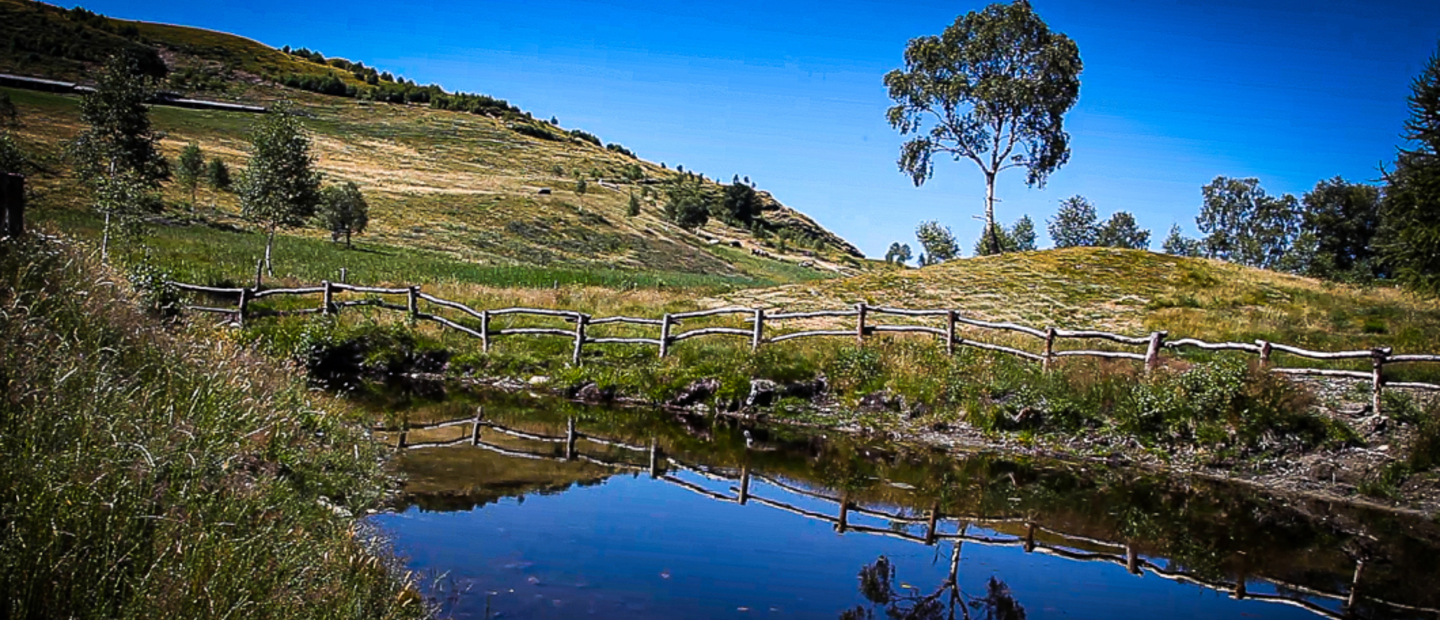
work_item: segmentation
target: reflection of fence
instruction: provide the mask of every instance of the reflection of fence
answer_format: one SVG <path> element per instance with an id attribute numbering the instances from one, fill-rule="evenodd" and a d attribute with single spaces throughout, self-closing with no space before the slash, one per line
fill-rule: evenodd
<path id="1" fill-rule="evenodd" d="M 1040 329 L 1008 322 L 992 322 L 966 317 L 956 310 L 912 310 L 855 304 L 855 309 L 767 314 L 767 310 L 733 307 L 664 315 L 660 320 L 619 316 L 598 318 L 576 311 L 516 307 L 483 311 L 421 292 L 419 285 L 397 288 L 366 287 L 326 281 L 317 286 L 275 289 L 210 287 L 171 282 L 178 290 L 238 297 L 233 309 L 190 305 L 191 310 L 231 314 L 242 324 L 247 314 L 266 315 L 332 314 L 347 306 L 371 306 L 405 312 L 413 319 L 431 321 L 480 339 L 487 353 L 494 337 L 518 335 L 547 335 L 573 339 L 572 364 L 579 365 L 586 344 L 634 344 L 658 346 L 660 358 L 666 357 L 673 343 L 713 334 L 749 338 L 753 351 L 763 344 L 810 337 L 854 337 L 862 347 L 867 336 L 882 333 L 923 333 L 941 338 L 952 356 L 958 345 L 1004 353 L 1042 364 L 1048 369 L 1057 358 L 1078 356 L 1142 361 L 1148 371 L 1158 366 L 1162 349 L 1180 350 L 1187 347 L 1210 351 L 1237 351 L 1256 354 L 1263 365 L 1278 373 L 1359 379 L 1371 381 L 1373 410 L 1379 413 L 1383 386 L 1440 390 L 1440 384 L 1386 381 L 1382 369 L 1391 363 L 1440 362 L 1440 355 L 1395 355 L 1390 347 L 1334 352 L 1313 351 L 1288 345 L 1263 341 L 1252 343 L 1211 343 L 1191 338 L 1166 341 L 1168 333 L 1160 330 L 1142 338 L 1091 330 Z M 957 333 L 957 326 L 1014 332 L 1042 340 L 1045 348 L 1039 353 L 968 339 Z M 766 321 L 854 317 L 855 328 L 840 330 L 806 330 L 766 336 Z M 1371 371 L 1299 367 L 1271 367 L 1272 355 L 1277 352 L 1315 360 L 1370 360 Z M 259 311 L 250 309 L 250 303 L 270 296 L 321 295 L 319 307 L 284 311 Z M 574 328 L 526 327 L 491 329 L 491 319 L 511 314 L 558 318 L 574 324 Z M 589 328 L 613 324 L 659 326 L 658 338 L 590 336 Z M 1094 350 L 1056 350 L 1057 339 L 1102 340 L 1124 345 L 1145 347 L 1145 352 Z M 672 329 L 693 318 L 739 315 L 751 324 L 750 328 L 704 327 L 676 333 Z M 871 315 L 944 319 L 944 326 L 871 324 L 867 320 Z M 463 313 L 479 322 L 473 327 L 462 324 L 460 320 L 420 311 L 420 301 Z M 370 299 L 335 301 L 336 292 L 351 292 L 375 295 Z M 380 295 L 405 295 L 405 306 L 384 301 Z"/>
<path id="2" fill-rule="evenodd" d="M 397 448 L 408 449 L 469 445 L 511 457 L 564 462 L 585 462 L 613 468 L 647 472 L 649 476 L 713 500 L 746 505 L 751 502 L 833 525 L 837 532 L 884 536 L 926 545 L 948 540 L 957 545 L 949 579 L 954 582 L 960 544 L 967 542 L 989 546 L 1020 546 L 1026 553 L 1037 552 L 1076 561 L 1104 562 L 1119 565 L 1138 577 L 1147 572 L 1168 580 L 1194 584 L 1239 598 L 1296 606 L 1329 618 L 1348 618 L 1361 599 L 1395 610 L 1440 615 L 1440 609 L 1408 605 L 1362 595 L 1360 584 L 1365 564 L 1359 559 L 1347 593 L 1337 594 L 1273 578 L 1242 575 L 1234 582 L 1212 580 L 1164 566 L 1140 556 L 1135 546 L 1054 530 L 1025 517 L 988 517 L 976 515 L 942 515 L 939 505 L 934 503 L 922 516 L 901 514 L 858 504 L 844 491 L 837 497 L 800 487 L 780 479 L 752 472 L 747 462 L 735 472 L 691 464 L 662 455 L 655 438 L 645 447 L 578 432 L 573 418 L 569 418 L 565 436 L 543 435 L 506 427 L 486 420 L 478 413 L 473 417 L 428 424 L 408 424 L 396 429 L 376 429 L 398 433 Z M 754 494 L 750 486 L 756 480 L 788 494 L 820 500 L 837 506 L 835 516 Z M 524 440 L 565 445 L 563 455 L 528 452 L 481 442 L 481 432 L 494 432 Z M 578 439 L 648 455 L 648 467 L 581 454 L 575 449 Z M 408 432 L 445 428 L 471 426 L 469 435 L 452 441 L 407 443 Z M 667 466 L 707 479 L 729 484 L 730 496 L 668 473 Z M 980 527 L 1009 525 L 1024 527 L 1024 535 L 1005 534 L 990 528 L 994 535 L 969 533 L 971 525 Z M 900 524 L 900 529 L 874 527 L 850 522 L 852 513 Z M 1341 602 L 1342 612 L 1287 593 Z M 1247 584 L 1256 581 L 1271 585 L 1278 594 L 1251 592 Z M 1036 540 L 1039 532 L 1064 541 L 1060 545 Z M 905 531 L 903 526 L 923 526 L 922 536 Z M 940 530 L 948 522 L 954 522 L 955 532 L 945 533 Z M 1086 545 L 1103 549 L 1098 551 L 1085 550 Z"/>

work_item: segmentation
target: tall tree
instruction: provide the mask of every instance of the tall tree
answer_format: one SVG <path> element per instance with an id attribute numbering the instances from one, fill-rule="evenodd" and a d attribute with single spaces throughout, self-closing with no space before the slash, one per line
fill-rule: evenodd
<path id="1" fill-rule="evenodd" d="M 249 163 L 242 175 L 238 190 L 243 216 L 267 230 L 267 238 L 264 260 L 266 272 L 273 277 L 272 253 L 274 237 L 278 228 L 303 226 L 306 220 L 313 215 L 320 198 L 320 174 L 315 170 L 310 139 L 305 133 L 298 119 L 287 106 L 277 106 L 259 122 L 252 132 Z"/>
<path id="2" fill-rule="evenodd" d="M 104 215 L 105 222 L 102 237 L 102 256 L 107 256 L 113 218 L 118 217 L 129 221 L 158 203 L 149 197 L 169 175 L 168 164 L 158 148 L 161 138 L 152 128 L 146 103 L 154 93 L 153 81 L 144 75 L 135 59 L 131 55 L 119 54 L 109 58 L 98 74 L 95 89 L 81 99 L 81 117 L 87 128 L 72 145 L 70 153 L 75 162 L 75 172 L 96 194 L 95 208 Z"/>
<path id="3" fill-rule="evenodd" d="M 176 179 L 191 195 L 191 208 L 193 212 L 196 198 L 196 193 L 201 179 L 205 172 L 205 161 L 200 146 L 192 142 L 183 149 L 177 161 L 176 174 Z"/>
<path id="4" fill-rule="evenodd" d="M 1178 224 L 1173 224 L 1162 246 L 1162 251 L 1171 255 L 1191 257 L 1198 257 L 1202 255 L 1202 243 L 1198 240 L 1186 237 Z"/>
<path id="5" fill-rule="evenodd" d="M 1303 207 L 1301 235 L 1314 242 L 1313 257 L 1305 274 L 1324 278 L 1365 279 L 1383 275 L 1383 270 L 1374 255 L 1373 241 L 1380 224 L 1380 192 L 1378 187 L 1357 183 L 1350 183 L 1338 177 L 1318 182 L 1312 191 L 1305 194 L 1301 200 Z"/>
<path id="6" fill-rule="evenodd" d="M 1199 230 L 1206 235 L 1203 241 L 1205 256 L 1245 265 L 1269 269 L 1277 269 L 1299 230 L 1298 200 L 1288 194 L 1278 197 L 1269 196 L 1259 185 L 1258 178 L 1236 179 L 1219 176 L 1201 189 L 1204 202 L 1196 220 Z"/>
<path id="7" fill-rule="evenodd" d="M 980 168 L 986 183 L 985 220 L 988 231 L 997 231 L 994 211 L 996 175 L 1009 168 L 1026 168 L 1028 185 L 1043 187 L 1048 176 L 1069 160 L 1068 134 L 1063 130 L 1063 116 L 1078 100 L 1082 64 L 1076 44 L 1063 33 L 1052 32 L 1025 0 L 1017 0 L 1010 4 L 993 4 L 960 17 L 939 36 L 918 37 L 908 43 L 904 53 L 905 67 L 886 73 L 884 80 L 894 104 L 887 112 L 889 123 L 903 135 L 916 134 L 902 146 L 897 164 L 919 187 L 933 175 L 933 158 L 939 153 L 959 161 L 967 158 Z M 1000 251 L 998 234 L 989 234 L 991 251 Z"/>
<path id="8" fill-rule="evenodd" d="M 1151 234 L 1149 230 L 1139 228 L 1137 223 L 1132 214 L 1125 211 L 1118 211 L 1100 228 L 1096 238 L 1095 246 L 1134 249 L 1148 249 Z"/>
<path id="9" fill-rule="evenodd" d="M 1082 196 L 1076 195 L 1061 201 L 1060 206 L 1055 215 L 1047 221 L 1047 230 L 1056 248 L 1082 247 L 1095 245 L 1099 230 L 1098 218 L 1095 208 Z"/>
<path id="10" fill-rule="evenodd" d="M 347 248 L 351 247 L 351 235 L 363 233 L 368 224 L 368 204 L 358 186 L 354 182 L 348 181 L 343 184 L 328 186 L 322 192 L 319 210 L 320 223 L 332 234 L 332 241 L 343 235 Z"/>
<path id="11" fill-rule="evenodd" d="M 1382 202 L 1380 240 L 1377 244 L 1380 255 L 1398 280 L 1417 291 L 1440 296 L 1440 48 L 1431 56 L 1421 74 L 1412 81 L 1410 95 L 1406 98 L 1411 116 L 1405 123 L 1403 136 L 1410 144 L 1410 148 L 1400 148 L 1393 170 L 1385 174 L 1386 188 Z"/>
<path id="12" fill-rule="evenodd" d="M 917 226 L 916 233 L 917 238 L 925 251 L 925 256 L 922 261 L 922 266 L 928 264 L 939 264 L 959 257 L 960 250 L 950 229 L 941 225 L 935 221 L 924 221 Z"/>

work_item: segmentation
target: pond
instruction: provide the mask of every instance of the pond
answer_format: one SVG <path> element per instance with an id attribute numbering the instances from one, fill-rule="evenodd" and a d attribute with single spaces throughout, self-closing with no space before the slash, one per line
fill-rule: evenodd
<path id="1" fill-rule="evenodd" d="M 444 396 L 390 404 L 408 430 L 383 435 L 404 448 L 397 463 L 408 479 L 395 511 L 372 518 L 443 606 L 443 615 L 459 618 L 1043 618 L 1078 617 L 1440 618 L 1440 526 L 1430 521 L 1320 501 L 1270 496 L 1249 487 L 1096 464 L 1012 458 L 993 453 L 949 454 L 926 448 L 719 417 L 584 406 L 547 398 L 451 391 Z"/>

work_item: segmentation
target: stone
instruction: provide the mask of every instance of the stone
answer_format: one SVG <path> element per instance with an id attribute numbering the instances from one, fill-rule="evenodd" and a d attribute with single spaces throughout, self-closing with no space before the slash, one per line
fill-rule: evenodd
<path id="1" fill-rule="evenodd" d="M 776 383 L 772 381 L 763 379 L 752 379 L 750 383 L 750 391 L 744 402 L 744 407 L 748 409 L 759 407 L 767 407 L 773 404 L 777 397 L 778 387 Z"/>
<path id="2" fill-rule="evenodd" d="M 720 385 L 719 380 L 712 378 L 707 378 L 692 382 L 680 391 L 676 396 L 666 403 L 669 407 L 689 407 L 710 400 L 718 390 Z"/>

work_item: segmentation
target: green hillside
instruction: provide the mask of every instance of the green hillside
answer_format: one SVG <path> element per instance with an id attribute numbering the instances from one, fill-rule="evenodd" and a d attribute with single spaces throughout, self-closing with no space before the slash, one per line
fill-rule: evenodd
<path id="1" fill-rule="evenodd" d="M 371 228 L 359 240 L 363 246 L 395 255 L 411 253 L 482 265 L 526 265 L 578 269 L 606 268 L 661 273 L 700 274 L 756 284 L 804 281 L 863 269 L 859 251 L 809 218 L 759 191 L 763 207 L 755 226 L 730 226 L 716 218 L 695 232 L 682 229 L 663 217 L 664 187 L 682 173 L 638 158 L 585 132 L 560 128 L 493 98 L 441 92 L 436 88 L 378 79 L 376 70 L 333 58 L 322 64 L 233 35 L 183 27 L 121 21 L 21 0 L 0 0 L 0 30 L 12 43 L 0 51 L 0 72 L 81 81 L 98 60 L 111 52 L 153 53 L 169 70 L 164 88 L 195 97 L 264 105 L 282 99 L 295 102 L 314 141 L 319 167 L 328 182 L 355 181 L 371 204 Z M 15 132 L 40 166 L 32 177 L 37 217 L 81 230 L 93 228 L 94 218 L 86 214 L 87 198 L 62 159 L 64 145 L 82 130 L 76 96 L 0 88 L 16 103 L 22 124 Z M 237 171 L 244 167 L 253 114 L 155 106 L 151 115 L 157 129 L 167 134 L 162 147 L 172 159 L 192 140 Z M 189 213 L 188 196 L 173 186 L 167 196 L 172 208 L 165 221 L 207 224 L 205 232 L 161 225 L 155 244 L 183 259 L 205 257 L 218 241 L 215 230 L 246 230 L 233 195 L 202 190 L 195 214 Z M 328 79 L 357 95 L 327 95 L 281 85 L 286 82 L 317 88 Z M 717 197 L 725 185 L 706 179 L 702 191 Z M 642 202 L 639 216 L 625 213 L 632 194 Z M 319 229 L 293 233 L 307 239 L 329 239 Z M 387 103 L 396 96 L 427 99 L 429 103 Z M 578 179 L 586 178 L 588 192 L 576 192 Z"/>

